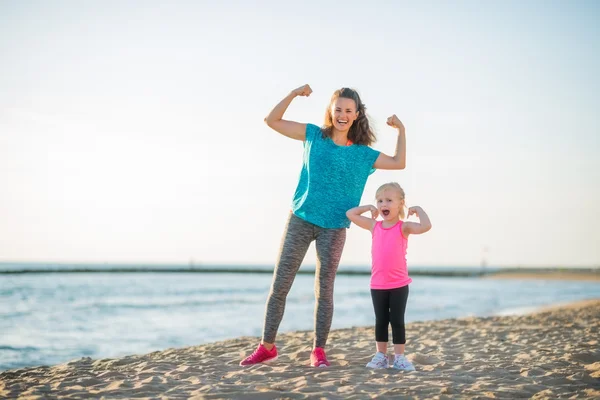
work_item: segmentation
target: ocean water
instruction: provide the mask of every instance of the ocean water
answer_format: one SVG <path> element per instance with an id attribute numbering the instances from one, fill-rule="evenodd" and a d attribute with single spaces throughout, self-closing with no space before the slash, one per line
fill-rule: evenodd
<path id="1" fill-rule="evenodd" d="M 268 274 L 236 273 L 151 273 L 71 273 L 49 274 L 0 274 L 0 370 L 41 365 L 52 365 L 83 357 L 104 358 L 146 353 L 167 348 L 188 346 L 242 336 L 254 336 L 256 342 L 261 334 L 264 308 L 272 277 Z M 411 284 L 406 316 L 407 322 L 470 316 L 504 315 L 530 311 L 541 306 L 591 298 L 600 298 L 600 284 L 596 282 L 530 280 L 500 280 L 475 278 L 426 277 L 416 276 Z M 372 325 L 374 321 L 367 276 L 340 276 L 336 278 L 335 309 L 332 328 Z M 295 330 L 313 330 L 314 276 L 298 275 L 289 294 L 280 332 Z"/>

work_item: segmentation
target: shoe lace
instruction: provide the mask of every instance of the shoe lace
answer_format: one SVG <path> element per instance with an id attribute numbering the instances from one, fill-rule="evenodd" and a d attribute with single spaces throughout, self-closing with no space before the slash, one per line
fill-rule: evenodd
<path id="1" fill-rule="evenodd" d="M 258 356 L 259 352 L 261 352 L 261 348 L 260 346 L 256 348 L 252 354 L 248 357 L 249 359 L 252 358 L 252 359 Z"/>
<path id="2" fill-rule="evenodd" d="M 410 364 L 407 359 L 403 357 L 400 357 L 395 359 L 395 364 L 402 367 L 406 367 Z"/>
<path id="3" fill-rule="evenodd" d="M 319 360 L 323 360 L 326 359 L 325 353 L 323 349 L 321 348 L 316 348 L 314 353 L 316 358 Z"/>

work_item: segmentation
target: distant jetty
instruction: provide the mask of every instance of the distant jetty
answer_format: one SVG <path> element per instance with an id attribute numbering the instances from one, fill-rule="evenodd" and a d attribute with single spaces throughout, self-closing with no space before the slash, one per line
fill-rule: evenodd
<path id="1" fill-rule="evenodd" d="M 66 264 L 24 263 L 0 263 L 0 274 L 8 274 L 12 275 L 23 274 L 110 273 L 202 273 L 225 274 L 273 274 L 273 267 L 261 265 L 254 266 L 216 265 L 200 265 L 196 264 L 184 265 L 151 265 L 141 264 L 137 265 L 117 264 Z M 534 268 L 511 267 L 501 268 L 488 266 L 484 268 L 476 267 L 414 267 L 410 269 L 410 276 L 455 277 L 498 277 L 515 278 L 534 274 L 539 277 L 546 275 L 567 274 L 571 276 L 586 276 L 600 278 L 600 267 L 581 268 L 555 267 Z M 370 269 L 366 267 L 342 266 L 338 270 L 337 275 L 358 276 L 370 275 Z M 311 275 L 315 274 L 315 267 L 308 265 L 302 267 L 297 274 Z"/>
<path id="2" fill-rule="evenodd" d="M 206 273 L 229 274 L 273 274 L 273 269 L 257 267 L 201 267 L 197 266 L 191 267 L 170 267 L 166 268 L 156 267 L 91 267 L 51 268 L 33 268 L 0 270 L 0 274 L 43 274 L 66 273 Z M 478 276 L 482 275 L 482 271 L 475 269 L 473 271 L 461 270 L 452 270 L 450 269 L 446 271 L 442 270 L 417 270 L 411 271 L 411 275 L 431 276 L 462 277 Z M 341 268 L 337 271 L 337 275 L 370 275 L 370 271 L 365 269 L 345 269 Z M 298 274 L 307 275 L 314 275 L 315 271 L 314 266 L 313 268 L 299 269 Z"/>

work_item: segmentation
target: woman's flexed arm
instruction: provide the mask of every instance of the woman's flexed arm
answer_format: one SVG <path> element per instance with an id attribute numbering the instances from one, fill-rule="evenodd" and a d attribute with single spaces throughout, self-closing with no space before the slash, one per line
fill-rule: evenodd
<path id="1" fill-rule="evenodd" d="M 395 114 L 388 118 L 387 123 L 390 126 L 398 130 L 397 142 L 394 157 L 381 153 L 374 164 L 375 169 L 396 170 L 400 170 L 405 168 L 406 164 L 406 146 L 405 127 Z"/>
<path id="2" fill-rule="evenodd" d="M 298 96 L 310 96 L 312 90 L 308 84 L 295 89 L 291 92 L 273 108 L 264 120 L 269 127 L 287 137 L 298 140 L 305 140 L 306 134 L 306 124 L 292 121 L 283 120 L 283 115 L 294 98 Z"/>

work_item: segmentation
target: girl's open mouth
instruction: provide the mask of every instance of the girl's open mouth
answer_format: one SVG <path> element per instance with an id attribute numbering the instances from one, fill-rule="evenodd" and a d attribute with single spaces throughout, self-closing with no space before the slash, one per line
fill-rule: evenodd
<path id="1" fill-rule="evenodd" d="M 382 212 L 381 212 L 384 216 L 388 216 L 390 212 L 389 210 L 382 210 Z"/>

